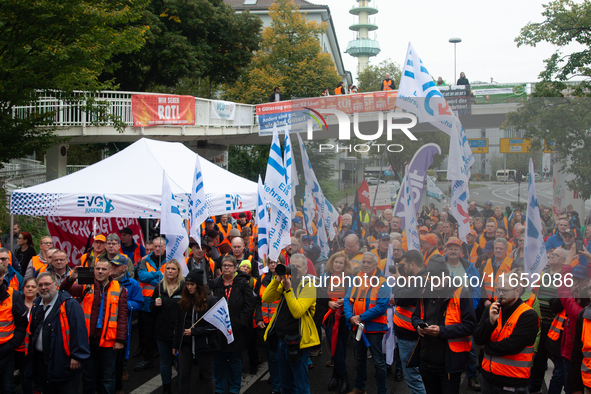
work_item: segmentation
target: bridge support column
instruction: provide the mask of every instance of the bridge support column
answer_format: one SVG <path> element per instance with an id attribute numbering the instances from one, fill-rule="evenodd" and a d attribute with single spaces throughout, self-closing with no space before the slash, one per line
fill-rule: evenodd
<path id="1" fill-rule="evenodd" d="M 64 144 L 59 144 L 47 150 L 46 155 L 46 175 L 47 181 L 53 180 L 63 176 L 67 175 L 67 153 L 68 145 Z"/>

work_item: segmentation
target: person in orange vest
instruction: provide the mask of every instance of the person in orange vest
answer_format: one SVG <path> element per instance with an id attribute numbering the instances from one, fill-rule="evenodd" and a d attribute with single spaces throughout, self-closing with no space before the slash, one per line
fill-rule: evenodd
<path id="1" fill-rule="evenodd" d="M 142 311 L 140 312 L 138 321 L 140 337 L 140 347 L 134 354 L 141 355 L 143 351 L 144 360 L 138 363 L 133 370 L 142 371 L 153 366 L 152 358 L 156 352 L 156 342 L 154 336 L 153 316 L 150 312 L 150 306 L 151 298 L 159 282 L 163 278 L 165 263 L 167 262 L 166 245 L 166 239 L 159 237 L 153 240 L 154 251 L 143 258 L 138 265 L 138 278 L 144 299 L 144 303 Z"/>
<path id="2" fill-rule="evenodd" d="M 473 264 L 475 264 L 478 258 L 478 256 L 482 254 L 482 249 L 479 244 L 475 242 L 477 235 L 476 230 L 471 230 L 466 236 L 466 242 L 462 243 L 462 257 L 467 260 Z"/>
<path id="3" fill-rule="evenodd" d="M 8 249 L 4 248 L 5 247 L 0 247 L 0 264 L 6 266 L 7 272 L 5 278 L 11 288 L 12 288 L 16 291 L 22 291 L 23 285 L 24 285 L 24 281 L 22 277 L 10 264 L 10 260 L 9 253 Z"/>
<path id="4" fill-rule="evenodd" d="M 115 368 L 117 351 L 124 348 L 127 338 L 127 318 L 128 312 L 126 288 L 119 282 L 112 279 L 112 264 L 109 260 L 101 258 L 94 266 L 94 285 L 81 285 L 73 282 L 77 280 L 79 267 L 75 268 L 67 279 L 62 284 L 60 288 L 67 291 L 74 297 L 84 298 L 81 305 L 84 313 L 84 318 L 89 337 L 90 351 L 90 356 L 83 364 L 83 393 L 114 393 L 116 373 Z"/>
<path id="5" fill-rule="evenodd" d="M 245 227 L 249 227 L 252 232 L 253 228 L 253 224 L 252 223 L 247 221 L 247 216 L 245 212 L 240 212 L 238 215 L 238 219 L 236 225 L 236 227 L 241 233 Z"/>
<path id="6" fill-rule="evenodd" d="M 96 236 L 95 235 L 92 248 L 80 257 L 79 265 L 83 267 L 93 267 L 100 258 L 106 258 L 106 239 L 105 235 L 100 234 Z"/>
<path id="7" fill-rule="evenodd" d="M 497 228 L 501 227 L 505 229 L 508 233 L 509 228 L 508 219 L 504 216 L 502 207 L 500 206 L 495 206 L 494 211 L 494 215 L 490 218 L 495 221 Z"/>
<path id="8" fill-rule="evenodd" d="M 382 82 L 381 86 L 380 91 L 384 91 L 395 90 L 396 88 L 395 82 L 390 78 L 390 73 L 386 73 L 385 79 Z"/>
<path id="9" fill-rule="evenodd" d="M 359 237 L 351 231 L 351 233 L 345 236 L 344 241 L 344 250 L 349 260 L 353 266 L 355 272 L 358 272 L 361 268 L 361 264 L 363 257 L 364 250 L 360 246 Z"/>
<path id="10" fill-rule="evenodd" d="M 28 322 L 27 319 L 27 309 L 20 294 L 11 287 L 5 278 L 8 271 L 7 268 L 8 263 L 0 265 L 0 372 L 2 379 L 0 382 L 0 391 L 4 393 L 15 393 L 14 372 L 15 349 L 21 345 L 25 337 L 25 333 Z M 8 258 L 6 252 L 4 258 Z"/>
<path id="11" fill-rule="evenodd" d="M 425 265 L 427 265 L 433 260 L 444 262 L 443 257 L 439 251 L 438 246 L 439 241 L 437 235 L 430 233 L 424 236 L 420 236 L 420 247 L 422 252 Z"/>
<path id="12" fill-rule="evenodd" d="M 427 265 L 427 272 L 430 276 L 430 280 L 425 287 L 411 318 L 412 324 L 420 337 L 419 365 L 419 369 L 427 394 L 432 394 L 445 392 L 454 393 L 460 393 L 461 374 L 466 370 L 470 355 L 471 345 L 471 335 L 476 325 L 476 317 L 472 298 L 468 288 L 454 286 L 446 263 L 439 259 L 431 258 Z M 415 365 L 412 359 L 409 364 Z"/>
<path id="13" fill-rule="evenodd" d="M 114 233 L 107 235 L 106 242 L 106 257 L 109 261 L 113 261 L 117 256 L 121 256 L 127 262 L 128 272 L 130 277 L 134 279 L 134 264 L 131 258 L 126 255 L 121 253 L 121 241 L 118 235 Z M 122 261 L 120 258 L 117 260 Z"/>
<path id="14" fill-rule="evenodd" d="M 72 268 L 68 265 L 69 261 L 68 257 L 66 252 L 62 250 L 57 250 L 53 252 L 51 259 L 52 261 L 45 272 L 52 272 L 56 277 L 59 285 L 64 281 L 71 272 Z"/>
<path id="15" fill-rule="evenodd" d="M 482 285 L 481 302 L 484 302 L 484 307 L 488 307 L 494 300 L 494 285 L 497 281 L 498 276 L 503 273 L 509 273 L 514 268 L 512 259 L 508 257 L 506 252 L 509 244 L 505 238 L 497 238 L 494 243 L 493 257 L 487 260 L 480 268 L 480 272 L 482 280 Z"/>
<path id="16" fill-rule="evenodd" d="M 189 271 L 196 270 L 202 270 L 204 273 L 203 277 L 205 281 L 204 283 L 200 283 L 199 285 L 208 285 L 209 287 L 215 276 L 215 262 L 210 257 L 206 256 L 206 252 L 209 248 L 206 240 L 202 239 L 201 245 L 192 238 L 190 238 L 189 248 L 190 248 L 192 252 L 191 256 L 186 259 L 187 268 Z"/>
<path id="17" fill-rule="evenodd" d="M 46 269 L 48 264 L 51 262 L 47 252 L 53 247 L 53 239 L 49 236 L 43 236 L 40 240 L 40 250 L 38 255 L 33 257 L 29 263 L 23 279 L 27 279 L 31 277 L 35 278 L 42 272 Z"/>
<path id="18" fill-rule="evenodd" d="M 387 260 L 388 252 L 390 241 L 390 236 L 387 232 L 383 231 L 378 234 L 378 247 L 370 251 L 377 256 L 379 261 L 378 266 L 381 271 L 384 272 Z"/>
<path id="19" fill-rule="evenodd" d="M 60 291 L 56 276 L 48 271 L 39 275 L 37 280 L 40 297 L 35 300 L 31 308 L 30 318 L 25 339 L 25 356 L 32 366 L 31 376 L 23 375 L 21 379 L 34 380 L 40 384 L 43 393 L 54 394 L 79 394 L 80 374 L 83 365 L 90 356 L 89 338 L 82 309 L 78 301 L 65 291 Z"/>
<path id="20" fill-rule="evenodd" d="M 422 291 L 421 286 L 396 286 L 394 289 L 394 297 L 396 305 L 393 318 L 394 331 L 396 335 L 400 359 L 403 370 L 403 377 L 412 393 L 424 393 L 425 389 L 422 378 L 420 374 L 418 366 L 409 366 L 408 363 L 416 346 L 419 337 L 415 329 L 412 324 L 412 316 Z M 422 254 L 419 251 L 411 250 L 402 254 L 402 260 L 395 266 L 397 269 L 393 275 L 397 280 L 401 277 L 410 278 L 426 277 L 427 273 Z"/>
<path id="21" fill-rule="evenodd" d="M 345 87 L 344 88 L 344 83 L 341 81 L 340 81 L 335 89 L 334 93 L 335 95 L 339 95 L 346 94 Z"/>
<path id="22" fill-rule="evenodd" d="M 496 230 L 497 228 L 496 223 L 492 218 L 488 218 L 486 223 L 485 226 L 485 231 L 483 231 L 481 235 L 478 239 L 479 246 L 484 249 L 485 245 L 486 247 L 486 242 L 490 241 L 494 241 L 496 238 Z"/>
<path id="23" fill-rule="evenodd" d="M 220 216 L 220 223 L 217 224 L 217 227 L 220 233 L 221 243 L 228 243 L 232 242 L 228 238 L 230 234 L 229 233 L 233 228 L 233 227 L 229 222 L 228 224 L 228 219 L 226 214 Z M 238 237 L 240 233 L 238 231 Z"/>
<path id="24" fill-rule="evenodd" d="M 496 239 L 497 238 L 502 238 L 508 240 L 507 237 L 507 232 L 504 228 L 500 227 L 498 227 L 495 232 Z M 513 250 L 513 244 L 510 242 L 508 242 L 507 245 L 507 256 L 509 256 Z"/>
<path id="25" fill-rule="evenodd" d="M 357 394 L 365 393 L 365 388 L 367 377 L 367 352 L 366 341 L 368 344 L 375 370 L 375 378 L 378 394 L 387 394 L 386 378 L 387 374 L 385 356 L 382 351 L 382 343 L 384 335 L 388 330 L 386 313 L 390 298 L 390 290 L 386 285 L 386 280 L 382 272 L 378 267 L 378 259 L 376 255 L 370 252 L 363 253 L 361 264 L 361 270 L 356 276 L 348 288 L 344 298 L 344 311 L 347 324 L 354 333 L 362 328 L 361 340 L 354 340 L 356 368 L 356 376 L 354 390 L 350 393 Z M 352 285 L 361 282 L 361 286 Z"/>
<path id="26" fill-rule="evenodd" d="M 473 334 L 474 341 L 478 345 L 483 346 L 483 357 L 480 371 L 482 376 L 482 393 L 501 393 L 505 392 L 526 393 L 530 378 L 530 370 L 534 353 L 534 346 L 539 328 L 539 319 L 537 313 L 528 305 L 521 300 L 520 296 L 523 287 L 520 276 L 515 273 L 507 273 L 500 274 L 496 281 L 495 294 L 495 302 L 487 306 L 478 325 Z"/>
<path id="27" fill-rule="evenodd" d="M 136 266 L 143 257 L 147 255 L 144 246 L 136 243 L 133 237 L 133 231 L 128 226 L 120 231 L 120 240 L 121 244 L 120 253 L 125 255 L 132 260 L 134 266 Z"/>

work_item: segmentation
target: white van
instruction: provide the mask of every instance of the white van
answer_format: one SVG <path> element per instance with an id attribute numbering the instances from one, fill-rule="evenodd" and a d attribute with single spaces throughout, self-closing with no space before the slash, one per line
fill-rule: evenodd
<path id="1" fill-rule="evenodd" d="M 514 181 L 515 179 L 516 170 L 498 170 L 496 174 L 496 177 L 497 181 L 501 182 L 508 181 Z"/>

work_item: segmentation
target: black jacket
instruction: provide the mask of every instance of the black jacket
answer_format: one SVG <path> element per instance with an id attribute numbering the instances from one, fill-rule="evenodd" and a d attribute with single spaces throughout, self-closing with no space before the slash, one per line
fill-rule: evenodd
<path id="1" fill-rule="evenodd" d="M 223 297 L 227 299 L 232 327 L 234 337 L 234 341 L 230 344 L 222 343 L 222 350 L 229 352 L 239 352 L 243 350 L 246 345 L 246 332 L 252 327 L 255 302 L 255 298 L 253 294 L 253 290 L 250 286 L 248 277 L 245 273 L 238 271 L 232 282 L 229 292 L 230 296 L 227 298 L 224 284 L 223 275 L 215 279 L 212 283 L 212 289 L 213 295 L 220 298 Z"/>
<path id="2" fill-rule="evenodd" d="M 179 302 L 182 297 L 182 291 L 185 286 L 184 280 L 171 296 L 164 290 L 162 281 L 159 285 L 160 287 L 160 295 L 157 288 L 154 292 L 150 304 L 150 310 L 154 316 L 154 337 L 159 340 L 172 341 L 179 307 Z M 162 300 L 162 306 L 158 308 L 155 304 L 155 300 L 160 296 Z"/>
<path id="3" fill-rule="evenodd" d="M 535 344 L 539 326 L 538 314 L 533 310 L 525 311 L 519 318 L 510 336 L 503 340 L 496 342 L 490 340 L 493 332 L 499 323 L 498 320 L 494 326 L 490 322 L 489 316 L 490 304 L 485 310 L 479 323 L 473 335 L 475 343 L 484 347 L 483 351 L 492 356 L 503 356 L 517 354 L 527 347 Z M 495 375 L 481 368 L 481 373 L 484 379 L 491 384 L 495 386 L 520 387 L 526 387 L 529 383 L 529 379 L 524 379 Z M 511 307 L 503 308 L 501 314 L 502 320 L 501 324 L 505 324 L 511 315 L 523 301 L 519 299 Z"/>
<path id="4" fill-rule="evenodd" d="M 269 97 L 269 102 L 275 102 L 275 92 L 273 92 Z M 277 93 L 279 94 L 279 101 L 283 101 L 284 100 L 282 95 L 281 93 Z"/>
<path id="5" fill-rule="evenodd" d="M 470 84 L 468 79 L 466 77 L 462 77 L 457 80 L 457 85 L 468 85 Z"/>
<path id="6" fill-rule="evenodd" d="M 435 306 L 438 310 L 434 313 L 437 318 L 437 324 L 440 328 L 440 335 L 437 337 L 427 336 L 420 338 L 420 361 L 421 365 L 433 365 L 437 367 L 444 365 L 445 369 L 448 374 L 461 372 L 465 371 L 469 357 L 469 352 L 456 353 L 451 350 L 448 343 L 448 339 L 460 338 L 472 335 L 476 325 L 476 321 L 473 303 L 471 295 L 467 288 L 463 288 L 460 299 L 461 323 L 449 326 L 445 326 L 445 315 L 448 304 L 453 294 L 454 288 L 449 288 L 441 298 L 431 298 L 433 293 L 425 292 L 425 298 L 420 298 L 412 316 L 412 323 L 415 329 L 424 321 L 421 317 L 421 302 L 423 305 L 425 316 L 425 320 L 430 324 L 428 319 L 431 314 L 429 308 Z M 444 351 L 444 359 L 441 358 L 441 351 Z"/>
<path id="7" fill-rule="evenodd" d="M 47 367 L 47 376 L 48 382 L 66 381 L 74 377 L 83 370 L 70 370 L 71 357 L 81 362 L 90 356 L 89 339 L 81 306 L 68 292 L 60 290 L 55 305 L 48 316 L 44 321 L 43 303 L 40 296 L 34 301 L 31 311 L 31 334 L 29 350 L 26 358 L 39 357 L 44 357 L 44 363 Z M 64 302 L 70 330 L 70 357 L 65 353 L 60 316 L 60 307 Z M 35 343 L 41 331 L 41 325 L 43 325 L 43 349 L 50 349 L 40 354 L 35 349 Z M 37 369 L 37 363 L 33 362 L 32 376 L 24 376 L 29 379 L 40 375 Z"/>
<path id="8" fill-rule="evenodd" d="M 0 359 L 3 359 L 11 354 L 13 350 L 20 346 L 23 343 L 28 323 L 27 314 L 28 310 L 22 298 L 18 292 L 13 291 L 12 304 L 12 312 L 15 329 L 12 338 L 8 341 L 0 345 Z M 7 291 L 8 285 L 7 281 L 5 280 L 0 285 L 0 304 L 1 304 L 10 297 Z"/>
<path id="9" fill-rule="evenodd" d="M 583 391 L 584 387 L 591 389 L 591 387 L 584 386 L 581 373 L 581 369 L 583 357 L 582 350 L 583 343 L 582 342 L 582 332 L 584 319 L 591 319 L 591 308 L 588 306 L 579 313 L 576 323 L 576 327 L 575 336 L 572 338 L 573 342 L 572 352 L 566 385 L 571 391 Z M 569 329 L 567 326 L 565 329 Z"/>
<path id="10" fill-rule="evenodd" d="M 417 280 L 417 285 L 412 284 L 405 287 L 394 287 L 394 297 L 396 306 L 405 307 L 414 306 L 418 306 L 418 301 L 421 296 L 423 289 Z M 397 337 L 406 340 L 418 340 L 418 335 L 417 331 L 411 331 L 401 327 L 394 325 L 394 331 Z M 427 276 L 426 268 L 422 268 L 416 275 L 411 275 L 416 277 L 420 276 L 425 277 Z"/>
<path id="11" fill-rule="evenodd" d="M 190 340 L 192 345 L 194 344 L 194 349 L 192 346 L 194 352 L 204 352 L 220 350 L 222 341 L 226 342 L 225 337 L 212 325 L 203 319 L 193 327 L 194 322 L 198 321 L 207 311 L 213 307 L 219 299 L 218 297 L 210 296 L 208 300 L 208 306 L 206 310 L 199 312 L 188 312 L 178 308 L 176 321 L 173 338 L 173 349 L 180 349 L 186 341 Z M 184 330 L 191 328 L 191 337 L 184 336 Z"/>

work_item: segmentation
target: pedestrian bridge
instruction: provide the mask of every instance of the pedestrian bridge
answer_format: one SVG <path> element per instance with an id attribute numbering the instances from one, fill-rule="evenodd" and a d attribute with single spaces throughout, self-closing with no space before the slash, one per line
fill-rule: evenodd
<path id="1" fill-rule="evenodd" d="M 166 141 L 186 142 L 191 141 L 206 141 L 210 143 L 224 145 L 249 144 L 270 144 L 271 136 L 259 136 L 259 128 L 254 105 L 236 103 L 235 120 L 212 119 L 210 109 L 214 100 L 195 98 L 196 121 L 194 125 L 179 126 L 171 125 L 148 127 L 134 127 L 132 111 L 132 95 L 137 94 L 145 95 L 151 93 L 103 91 L 99 93 L 95 100 L 104 104 L 107 108 L 109 114 L 117 116 L 126 126 L 122 132 L 118 131 L 111 122 L 98 126 L 94 117 L 85 112 L 86 102 L 82 100 L 72 103 L 67 102 L 59 98 L 48 96 L 43 97 L 34 105 L 15 107 L 13 116 L 22 118 L 34 113 L 55 112 L 53 125 L 58 127 L 55 135 L 72 138 L 68 143 L 132 142 L 144 137 Z M 460 117 L 465 129 L 499 128 L 504 121 L 507 113 L 516 110 L 518 103 L 502 103 L 498 104 L 471 104 L 471 115 Z M 360 113 L 358 123 L 361 134 L 375 134 L 380 111 Z M 327 116 L 326 119 L 329 130 L 324 129 L 321 133 L 323 139 L 338 138 L 338 122 L 335 116 Z M 413 132 L 437 130 L 430 125 L 422 123 L 412 128 Z M 84 92 L 77 92 L 79 96 Z"/>

